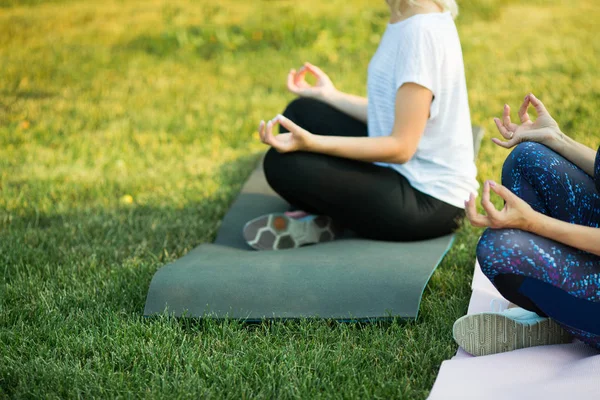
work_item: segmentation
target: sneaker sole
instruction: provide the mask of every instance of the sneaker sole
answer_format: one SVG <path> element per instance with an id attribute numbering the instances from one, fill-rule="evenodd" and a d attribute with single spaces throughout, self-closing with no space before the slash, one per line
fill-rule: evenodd
<path id="1" fill-rule="evenodd" d="M 336 233 L 331 218 L 326 216 L 318 216 L 313 219 L 305 221 L 294 219 L 282 214 L 271 214 L 262 216 L 248 222 L 243 229 L 243 236 L 247 243 L 253 248 L 259 250 L 280 250 L 300 247 L 305 245 L 331 241 L 335 239 Z"/>
<path id="2" fill-rule="evenodd" d="M 455 322 L 453 328 L 453 336 L 457 344 L 470 354 L 477 356 L 489 355 L 528 347 L 566 343 L 571 342 L 572 338 L 560 325 L 550 319 L 545 319 L 532 324 L 524 324 L 497 313 L 484 313 L 464 316 Z"/>

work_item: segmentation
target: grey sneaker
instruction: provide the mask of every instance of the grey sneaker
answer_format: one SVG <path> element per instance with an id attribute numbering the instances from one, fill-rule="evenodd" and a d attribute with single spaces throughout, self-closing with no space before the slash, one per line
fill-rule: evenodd
<path id="1" fill-rule="evenodd" d="M 463 316 L 454 323 L 453 330 L 453 337 L 457 344 L 470 354 L 477 356 L 494 354 L 527 347 L 565 343 L 572 342 L 572 337 L 563 328 L 551 319 L 540 317 L 535 313 L 519 308 L 510 308 L 500 312 L 488 312 Z"/>
<path id="2" fill-rule="evenodd" d="M 275 213 L 265 215 L 252 220 L 247 223 L 244 228 L 243 233 L 244 238 L 249 245 L 255 249 L 260 250 L 278 250 L 296 248 L 304 245 L 330 241 L 334 240 L 338 232 L 329 216 L 323 216 L 307 215 L 301 218 L 294 218 L 284 214 Z"/>

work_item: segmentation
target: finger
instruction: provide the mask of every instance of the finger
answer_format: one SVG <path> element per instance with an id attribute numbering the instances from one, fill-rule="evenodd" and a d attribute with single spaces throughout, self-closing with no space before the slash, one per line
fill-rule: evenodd
<path id="1" fill-rule="evenodd" d="M 493 220 L 497 218 L 499 212 L 490 200 L 490 181 L 486 181 L 484 184 L 481 203 L 483 208 L 487 214 L 489 219 Z"/>
<path id="2" fill-rule="evenodd" d="M 294 81 L 298 86 L 300 83 L 305 81 L 305 76 L 307 72 L 307 68 L 304 66 L 302 66 L 296 73 Z"/>
<path id="3" fill-rule="evenodd" d="M 495 121 L 498 130 L 502 136 L 506 139 L 511 139 L 513 136 L 513 132 L 507 129 L 503 124 L 498 118 L 494 118 L 494 123 Z"/>
<path id="4" fill-rule="evenodd" d="M 305 65 L 308 70 L 309 71 L 318 78 L 326 75 L 320 68 L 307 62 Z"/>
<path id="5" fill-rule="evenodd" d="M 516 145 L 516 141 L 517 140 L 513 139 L 507 141 L 503 141 L 497 138 L 492 138 L 492 141 L 497 145 L 504 148 L 509 149 L 515 146 Z"/>
<path id="6" fill-rule="evenodd" d="M 267 124 L 269 123 L 265 122 L 264 122 L 263 126 L 262 135 L 262 140 L 266 145 L 266 140 Z"/>
<path id="7" fill-rule="evenodd" d="M 301 67 L 296 74 L 294 81 L 300 91 L 304 91 L 303 90 L 311 87 L 311 84 L 308 83 L 305 78 L 308 71 L 305 67 Z"/>
<path id="8" fill-rule="evenodd" d="M 527 96 L 526 96 L 518 112 L 521 123 L 524 123 L 530 121 L 530 119 L 529 115 L 527 111 L 529 107 L 530 103 L 529 95 Z"/>
<path id="9" fill-rule="evenodd" d="M 267 121 L 266 128 L 264 134 L 264 138 L 263 142 L 266 144 L 272 145 L 274 137 L 272 133 L 272 129 L 274 124 L 272 120 L 268 122 Z"/>
<path id="10" fill-rule="evenodd" d="M 547 114 L 549 114 L 543 103 L 538 99 L 531 92 L 528 96 L 531 102 L 531 103 L 535 108 L 538 115 L 539 116 Z"/>
<path id="11" fill-rule="evenodd" d="M 465 209 L 466 215 L 468 219 L 473 226 L 480 227 L 484 227 L 489 226 L 489 222 L 487 217 L 477 212 L 475 203 L 476 195 L 474 194 L 470 194 L 469 199 L 465 203 Z"/>
<path id="12" fill-rule="evenodd" d="M 262 119 L 259 125 L 259 131 L 258 129 L 260 139 L 262 143 L 263 142 L 264 144 L 264 139 L 265 123 Z"/>
<path id="13" fill-rule="evenodd" d="M 299 90 L 299 89 L 295 82 L 296 72 L 293 68 L 289 73 L 287 79 L 287 88 L 293 93 L 297 94 Z"/>
<path id="14" fill-rule="evenodd" d="M 510 110 L 510 106 L 507 104 L 504 105 L 503 114 L 503 123 L 506 128 L 509 129 L 511 125 Z"/>

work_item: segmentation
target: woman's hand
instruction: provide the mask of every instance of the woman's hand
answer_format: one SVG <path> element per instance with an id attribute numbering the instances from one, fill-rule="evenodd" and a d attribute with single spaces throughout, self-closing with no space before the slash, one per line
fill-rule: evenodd
<path id="1" fill-rule="evenodd" d="M 337 91 L 329 77 L 319 68 L 307 62 L 297 71 L 293 69 L 288 73 L 287 84 L 288 90 L 301 97 L 308 97 L 322 100 L 329 97 Z M 317 80 L 314 85 L 310 85 L 305 79 L 307 73 L 313 75 Z"/>
<path id="2" fill-rule="evenodd" d="M 510 115 L 510 106 L 504 105 L 503 117 L 501 121 L 499 118 L 493 118 L 499 131 L 506 141 L 495 138 L 491 140 L 496 144 L 505 148 L 511 148 L 520 143 L 528 141 L 544 144 L 561 137 L 562 133 L 557 123 L 550 115 L 541 101 L 532 94 L 528 94 L 525 98 L 519 110 L 520 125 L 511 122 Z M 535 122 L 531 121 L 528 112 L 529 105 L 533 105 L 538 116 Z"/>
<path id="3" fill-rule="evenodd" d="M 484 184 L 481 203 L 487 215 L 479 214 L 476 209 L 475 199 L 475 195 L 471 194 L 469 200 L 465 202 L 465 208 L 467 217 L 473 226 L 480 227 L 489 227 L 496 229 L 513 228 L 523 230 L 530 231 L 533 223 L 537 217 L 537 214 L 528 204 L 513 193 L 507 188 L 492 181 L 486 181 Z M 499 211 L 496 209 L 490 200 L 490 190 L 493 191 L 506 201 L 503 209 Z"/>
<path id="4" fill-rule="evenodd" d="M 279 115 L 266 123 L 261 120 L 258 131 L 262 142 L 273 147 L 276 150 L 281 153 L 297 151 L 309 150 L 311 141 L 314 135 L 300 127 L 290 120 L 282 115 Z M 277 124 L 279 124 L 287 129 L 289 132 L 285 133 L 281 133 L 277 135 L 273 135 L 273 127 Z"/>

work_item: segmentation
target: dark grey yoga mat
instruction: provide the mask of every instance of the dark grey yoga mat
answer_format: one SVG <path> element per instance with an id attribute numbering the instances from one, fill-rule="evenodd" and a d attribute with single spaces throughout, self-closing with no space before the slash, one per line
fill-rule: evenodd
<path id="1" fill-rule="evenodd" d="M 253 173 L 224 218 L 213 244 L 203 244 L 172 264 L 162 267 L 152 279 L 143 315 L 149 316 L 166 312 L 174 316 L 237 318 L 249 320 L 315 317 L 348 320 L 380 319 L 389 317 L 416 318 L 423 290 L 433 272 L 453 243 L 453 234 L 432 240 L 407 243 L 382 242 L 349 237 L 332 242 L 290 250 L 262 252 L 251 250 L 243 240 L 241 231 L 247 221 L 259 215 L 286 210 L 288 205 L 270 189 L 259 166 Z M 474 141 L 477 149 L 483 134 L 482 130 L 474 128 Z"/>

